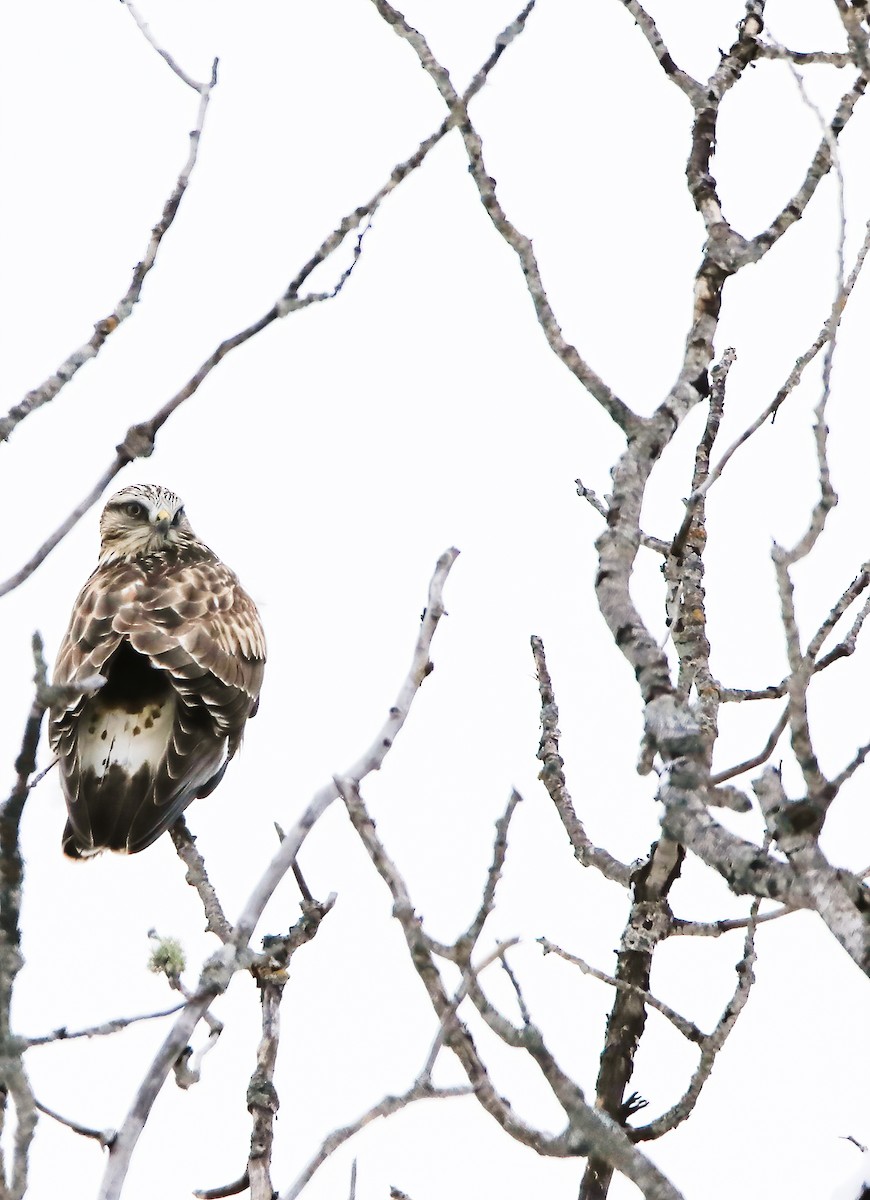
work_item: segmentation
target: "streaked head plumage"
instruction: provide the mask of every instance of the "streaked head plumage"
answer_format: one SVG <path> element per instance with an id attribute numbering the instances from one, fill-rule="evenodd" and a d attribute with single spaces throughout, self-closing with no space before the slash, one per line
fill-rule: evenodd
<path id="1" fill-rule="evenodd" d="M 194 542 L 196 538 L 184 511 L 183 501 L 167 487 L 153 484 L 133 484 L 114 494 L 105 505 L 100 522 L 101 549 L 100 562 L 105 563 L 161 553 L 171 548 L 181 548 Z"/>

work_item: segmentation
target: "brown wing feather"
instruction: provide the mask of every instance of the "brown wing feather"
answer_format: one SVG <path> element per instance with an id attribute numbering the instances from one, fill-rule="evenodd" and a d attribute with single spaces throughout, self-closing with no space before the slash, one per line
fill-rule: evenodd
<path id="1" fill-rule="evenodd" d="M 108 673 L 109 683 L 93 699 L 79 698 L 53 713 L 49 737 L 61 763 L 61 774 L 70 816 L 64 849 L 75 855 L 107 847 L 135 852 L 153 842 L 195 798 L 212 791 L 239 745 L 246 720 L 256 711 L 265 658 L 265 641 L 256 608 L 230 570 L 199 545 L 195 553 L 173 561 L 155 559 L 98 568 L 81 591 L 58 656 L 54 682 L 72 685 L 95 673 Z M 167 682 L 173 697 L 172 721 L 156 754 L 146 760 L 131 751 L 124 772 L 108 756 L 94 767 L 93 745 L 86 751 L 87 728 L 94 742 L 109 735 L 113 747 L 123 714 L 133 714 L 123 728 L 139 732 L 148 716 L 147 703 L 139 698 L 137 669 L 130 673 L 130 649 L 148 665 L 141 681 L 147 693 Z"/>

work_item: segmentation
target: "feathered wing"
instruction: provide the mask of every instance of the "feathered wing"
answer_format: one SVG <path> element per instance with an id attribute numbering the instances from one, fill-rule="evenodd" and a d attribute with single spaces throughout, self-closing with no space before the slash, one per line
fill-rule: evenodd
<path id="1" fill-rule="evenodd" d="M 124 563 L 97 569 L 81 592 L 54 671 L 57 685 L 74 685 L 98 673 L 108 681 L 94 696 L 75 699 L 52 714 L 50 736 L 60 764 L 69 815 L 63 849 L 76 858 L 106 848 L 134 853 L 150 845 L 196 799 L 214 789 L 240 743 L 245 722 L 256 711 L 265 658 L 265 641 L 256 608 L 229 569 L 201 546 L 178 560 Z"/>

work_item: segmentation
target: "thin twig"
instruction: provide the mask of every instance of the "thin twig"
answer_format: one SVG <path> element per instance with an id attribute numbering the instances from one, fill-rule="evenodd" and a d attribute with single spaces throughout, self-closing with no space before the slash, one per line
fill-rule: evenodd
<path id="1" fill-rule="evenodd" d="M 870 248 L 870 222 L 868 222 L 863 240 L 851 272 L 843 287 L 835 299 L 828 317 L 813 343 L 797 360 L 788 377 L 769 404 L 724 452 L 699 490 L 700 495 L 706 494 L 719 478 L 733 456 L 770 418 L 774 417 L 784 400 L 794 391 L 801 379 L 805 368 L 828 343 L 842 318 L 843 312 L 860 274 Z M 687 504 L 698 503 L 694 495 L 688 499 Z"/>
<path id="2" fill-rule="evenodd" d="M 866 743 L 858 749 L 853 757 L 843 770 L 830 781 L 831 786 L 835 793 L 839 792 L 842 787 L 854 774 L 864 762 L 870 750 L 870 743 Z"/>
<path id="3" fill-rule="evenodd" d="M 835 51 L 795 51 L 779 44 L 772 44 L 762 43 L 759 52 L 760 57 L 771 59 L 787 59 L 799 66 L 815 64 L 824 64 L 842 68 L 853 65 L 854 61 L 853 57 L 849 52 Z"/>
<path id="4" fill-rule="evenodd" d="M 297 861 L 294 861 L 292 865 L 292 871 L 298 887 L 305 903 L 310 904 L 314 903 L 314 898 L 308 887 Z M 283 841 L 285 835 L 283 830 L 278 822 L 273 822 L 278 836 L 279 842 Z"/>
<path id="5" fill-rule="evenodd" d="M 531 1018 L 529 1009 L 526 1002 L 517 976 L 507 960 L 506 954 L 503 950 L 499 957 L 501 965 L 509 980 L 513 988 L 523 1024 L 527 1029 L 531 1024 Z"/>
<path id="6" fill-rule="evenodd" d="M 848 634 L 826 654 L 818 658 L 821 648 L 847 610 L 870 583 L 870 565 L 864 564 L 856 577 L 840 596 L 807 645 L 806 656 L 812 663 L 813 674 L 817 675 L 841 659 L 853 655 L 857 647 L 857 641 L 870 610 L 870 598 L 868 598 L 855 618 Z M 759 689 L 726 688 L 719 684 L 720 699 L 724 702 L 740 702 L 781 698 L 787 694 L 789 677 L 787 676 L 778 684 Z"/>
<path id="7" fill-rule="evenodd" d="M 37 1110 L 70 1129 L 81 1136 L 98 1141 L 104 1149 L 110 1147 L 116 1135 L 114 1130 L 100 1130 L 88 1127 L 61 1115 L 34 1098 L 34 1104 Z"/>
<path id="8" fill-rule="evenodd" d="M 702 1043 L 706 1035 L 695 1024 L 658 999 L 648 990 L 608 974 L 594 967 L 583 959 L 565 950 L 545 937 L 541 937 L 537 939 L 545 954 L 553 953 L 577 967 L 581 972 L 614 988 L 637 996 L 667 1019 L 686 1039 L 694 1043 Z"/>
<path id="9" fill-rule="evenodd" d="M 821 181 L 831 169 L 832 161 L 831 146 L 837 143 L 840 135 L 852 117 L 858 103 L 865 93 L 870 76 L 862 70 L 850 89 L 843 95 L 831 120 L 825 127 L 821 141 L 807 171 L 804 182 L 787 202 L 769 227 L 751 240 L 751 245 L 760 257 L 764 254 L 798 221 L 802 218 Z"/>
<path id="10" fill-rule="evenodd" d="M 853 1135 L 843 1135 L 841 1140 L 846 1140 L 854 1145 L 864 1154 L 868 1154 L 868 1148 L 857 1140 Z"/>
<path id="11" fill-rule="evenodd" d="M 723 416 L 725 390 L 729 373 L 736 360 L 736 352 L 733 347 L 728 347 L 724 353 L 717 369 L 716 386 L 712 393 L 713 400 L 705 427 L 705 433 L 696 456 L 696 462 L 692 485 L 692 489 L 685 515 L 669 549 L 669 555 L 679 560 L 683 553 L 687 538 L 694 516 L 694 511 L 706 492 L 711 472 L 709 456 Z M 701 449 L 705 452 L 699 457 Z"/>
<path id="12" fill-rule="evenodd" d="M 608 510 L 606 506 L 599 498 L 593 489 L 586 487 L 578 477 L 575 481 L 578 496 L 587 500 L 591 507 L 606 520 L 608 516 Z M 665 556 L 669 553 L 671 543 L 641 531 L 640 538 L 642 545 L 660 555 Z"/>
<path id="13" fill-rule="evenodd" d="M 110 1035 L 125 1029 L 134 1024 L 158 1019 L 175 1014 L 185 1006 L 182 1002 L 166 1009 L 150 1013 L 118 1018 L 93 1026 L 71 1031 L 64 1027 L 60 1027 L 48 1034 L 22 1038 L 28 1047 L 32 1047 L 50 1044 L 56 1042 Z"/>
<path id="14" fill-rule="evenodd" d="M 248 1189 L 249 1183 L 247 1169 L 240 1178 L 232 1183 L 209 1189 L 202 1189 L 194 1190 L 193 1195 L 199 1200 L 225 1200 L 225 1198 L 240 1194 Z"/>
<path id="15" fill-rule="evenodd" d="M 435 1087 L 430 1083 L 418 1081 L 402 1094 L 388 1096 L 370 1108 L 355 1122 L 335 1130 L 325 1138 L 320 1147 L 292 1185 L 281 1194 L 280 1200 L 296 1200 L 316 1172 L 338 1148 L 372 1122 L 381 1117 L 387 1117 L 417 1101 L 431 1099 L 445 1099 L 472 1094 L 472 1090 L 469 1086 L 447 1087 Z"/>
<path id="16" fill-rule="evenodd" d="M 31 778 L 28 784 L 29 790 L 33 790 L 50 772 L 57 764 L 59 760 L 55 757 L 47 766 L 40 771 L 35 773 Z"/>
<path id="17" fill-rule="evenodd" d="M 439 1027 L 422 1070 L 417 1079 L 431 1080 L 431 1075 L 458 1008 L 468 994 L 470 986 L 486 968 L 496 961 L 502 960 L 507 949 L 519 944 L 519 938 L 513 938 L 499 943 L 481 960 L 473 964 L 469 960 L 465 963 L 460 984 L 453 996 L 448 1009 L 439 1020 Z"/>
<path id="18" fill-rule="evenodd" d="M 194 127 L 191 131 L 188 155 L 171 193 L 164 205 L 160 219 L 153 228 L 142 259 L 135 267 L 129 287 L 110 313 L 96 322 L 91 338 L 70 354 L 49 378 L 32 390 L 0 420 L 0 444 L 7 440 L 16 426 L 34 411 L 53 400 L 84 364 L 96 357 L 111 334 L 129 317 L 140 298 L 145 279 L 155 263 L 163 238 L 175 219 L 195 166 L 211 93 L 217 82 L 217 58 L 213 64 L 211 78 L 208 83 L 198 83 L 185 74 L 156 42 L 129 0 L 123 0 L 149 41 L 185 83 L 200 94 L 200 103 Z"/>
<path id="19" fill-rule="evenodd" d="M 198 82 L 186 73 L 174 59 L 158 42 L 152 33 L 148 25 L 130 0 L 122 0 L 144 37 L 171 69 L 185 84 L 202 95 L 213 85 Z"/>
<path id="20" fill-rule="evenodd" d="M 507 836 L 512 816 L 523 797 L 513 788 L 504 815 L 496 822 L 496 836 L 493 846 L 493 855 L 479 909 L 466 931 L 457 941 L 457 945 L 462 946 L 468 955 L 479 937 L 487 918 L 494 907 L 496 890 L 504 865 L 507 849 Z"/>
<path id="21" fill-rule="evenodd" d="M 801 910 L 787 905 L 770 912 L 756 916 L 742 918 L 724 919 L 714 922 L 697 922 L 672 918 L 670 933 L 676 936 L 694 936 L 717 937 L 729 932 L 748 928 L 750 924 L 758 925 L 787 916 Z"/>
<path id="22" fill-rule="evenodd" d="M 870 564 L 865 563 L 852 583 L 844 590 L 815 634 L 808 644 L 806 653 L 808 658 L 813 659 L 817 658 L 824 643 L 844 614 L 866 588 L 870 582 Z M 857 618 L 846 641 L 855 641 L 866 616 L 866 611 L 870 602 L 869 600 Z"/>
<path id="23" fill-rule="evenodd" d="M 738 764 L 710 776 L 710 783 L 715 786 L 720 784 L 766 762 L 774 750 L 788 723 L 788 706 L 786 705 L 765 744 L 759 752 Z"/>
<path id="24" fill-rule="evenodd" d="M 857 647 L 857 639 L 870 610 L 870 598 L 868 598 L 856 618 L 847 636 L 836 646 L 814 664 L 814 672 L 818 673 L 840 659 L 852 655 Z"/>

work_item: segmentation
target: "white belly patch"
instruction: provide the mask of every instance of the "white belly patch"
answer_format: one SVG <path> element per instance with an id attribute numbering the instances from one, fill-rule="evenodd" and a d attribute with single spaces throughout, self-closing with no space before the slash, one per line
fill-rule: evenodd
<path id="1" fill-rule="evenodd" d="M 148 765 L 155 771 L 165 754 L 174 723 L 177 697 L 172 693 L 163 699 L 145 704 L 141 711 L 131 713 L 121 708 L 104 708 L 97 697 L 87 704 L 80 719 L 78 735 L 78 753 L 81 771 L 92 770 L 99 780 L 114 764 L 132 776 L 144 765 Z"/>

